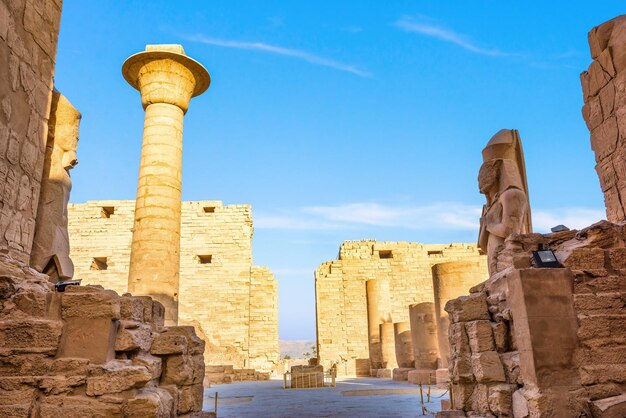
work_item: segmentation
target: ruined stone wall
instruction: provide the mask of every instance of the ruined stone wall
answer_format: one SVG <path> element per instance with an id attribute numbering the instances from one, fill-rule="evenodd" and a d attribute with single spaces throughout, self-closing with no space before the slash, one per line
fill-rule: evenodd
<path id="1" fill-rule="evenodd" d="M 593 60 L 588 69 L 581 74 L 584 103 L 582 110 L 583 116 L 591 133 L 591 145 L 596 157 L 596 169 L 605 200 L 607 219 L 612 222 L 626 220 L 626 149 L 624 145 L 626 138 L 626 16 L 620 16 L 589 31 L 588 39 Z"/>
<path id="2" fill-rule="evenodd" d="M 252 267 L 251 274 L 249 339 L 251 343 L 249 351 L 250 363 L 249 367 L 258 370 L 271 370 L 277 366 L 280 355 L 278 343 L 279 339 L 278 332 L 278 284 L 270 270 L 263 267 Z M 274 363 L 275 367 L 267 368 Z"/>
<path id="3" fill-rule="evenodd" d="M 219 365 L 232 365 L 236 368 L 249 368 L 253 359 L 257 370 L 271 371 L 279 358 L 277 330 L 277 285 L 269 272 L 252 267 L 252 239 L 253 233 L 251 209 L 249 205 L 224 205 L 219 201 L 198 201 L 182 203 L 180 292 L 179 299 L 179 323 L 195 326 L 197 332 L 207 343 L 205 358 L 206 364 Z M 93 201 L 82 204 L 70 204 L 69 209 L 69 231 L 71 243 L 71 256 L 75 264 L 76 276 L 82 278 L 84 283 L 100 284 L 120 292 L 126 292 L 135 201 Z M 260 339 L 251 338 L 253 324 L 259 326 L 255 332 Z M 258 321 L 258 314 L 270 322 L 261 326 Z M 252 315 L 257 315 L 257 321 L 252 320 Z M 263 352 L 267 361 L 261 361 Z"/>
<path id="4" fill-rule="evenodd" d="M 2 205 L 0 216 L 0 249 L 7 249 L 9 256 L 28 264 L 32 244 L 44 159 L 53 75 L 62 4 L 62 0 L 28 1 L 18 2 L 0 2 L 0 95 L 0 198 Z"/>
<path id="5" fill-rule="evenodd" d="M 333 363 L 338 363 L 338 373 L 342 375 L 370 375 L 370 364 L 368 342 L 368 327 L 366 281 L 372 279 L 384 279 L 389 281 L 392 323 L 409 321 L 409 305 L 422 302 L 434 302 L 432 268 L 435 264 L 453 261 L 477 261 L 482 267 L 484 275 L 477 278 L 477 282 L 484 280 L 487 275 L 486 261 L 473 244 L 451 244 L 447 245 L 400 242 L 348 241 L 340 245 L 339 260 L 323 263 L 315 273 L 316 285 L 316 296 L 318 356 L 324 367 L 329 367 Z"/>
<path id="6" fill-rule="evenodd" d="M 621 394 L 626 383 L 626 367 L 622 359 L 626 356 L 624 301 L 626 297 L 626 265 L 623 261 L 626 250 L 624 226 L 603 221 L 583 230 L 544 235 L 535 234 L 512 237 L 507 241 L 507 249 L 514 254 L 508 267 L 493 276 L 485 283 L 474 287 L 471 294 L 449 302 L 446 307 L 452 323 L 449 330 L 452 359 L 450 366 L 455 408 L 471 413 L 511 416 L 515 410 L 515 416 L 589 416 L 597 401 L 610 404 L 610 398 Z M 553 249 L 565 268 L 553 269 L 530 268 L 531 252 L 540 247 Z"/>

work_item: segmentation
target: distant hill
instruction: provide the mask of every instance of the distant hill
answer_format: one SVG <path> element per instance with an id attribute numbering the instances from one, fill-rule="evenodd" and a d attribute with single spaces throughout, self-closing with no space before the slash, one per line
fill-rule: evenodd
<path id="1" fill-rule="evenodd" d="M 312 347 L 316 346 L 316 340 L 279 340 L 281 358 L 288 354 L 292 358 L 305 358 L 304 353 L 310 353 L 309 357 L 313 357 L 313 351 Z"/>

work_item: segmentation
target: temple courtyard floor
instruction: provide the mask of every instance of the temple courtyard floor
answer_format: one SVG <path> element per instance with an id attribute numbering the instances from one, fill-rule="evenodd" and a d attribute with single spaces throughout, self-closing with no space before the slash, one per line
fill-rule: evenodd
<path id="1" fill-rule="evenodd" d="M 336 388 L 301 389 L 283 389 L 283 379 L 257 382 L 240 382 L 224 385 L 216 385 L 204 390 L 204 411 L 214 411 L 215 393 L 218 393 L 217 416 L 221 418 L 232 417 L 256 417 L 261 418 L 270 417 L 274 418 L 283 417 L 433 417 L 432 413 L 440 410 L 440 400 L 450 398 L 445 390 L 431 386 L 431 398 L 429 403 L 427 397 L 428 386 L 423 387 L 424 404 L 429 412 L 422 414 L 419 386 L 385 379 L 369 378 L 337 378 Z"/>

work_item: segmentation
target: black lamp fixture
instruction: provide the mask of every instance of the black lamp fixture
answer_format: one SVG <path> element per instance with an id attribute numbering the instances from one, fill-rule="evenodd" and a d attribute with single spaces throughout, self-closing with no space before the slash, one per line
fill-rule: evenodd
<path id="1" fill-rule="evenodd" d="M 538 251 L 532 251 L 532 257 L 533 263 L 535 267 L 542 268 L 561 268 L 563 267 L 552 250 L 548 249 L 543 249 L 543 245 L 539 245 Z"/>

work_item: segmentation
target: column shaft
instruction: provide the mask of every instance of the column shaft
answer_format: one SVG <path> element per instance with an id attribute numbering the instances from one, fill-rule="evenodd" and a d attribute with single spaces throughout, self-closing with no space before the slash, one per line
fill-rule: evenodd
<path id="1" fill-rule="evenodd" d="M 183 110 L 174 105 L 165 103 L 155 103 L 147 106 L 145 115 L 144 130 L 140 164 L 129 274 L 129 292 L 139 295 L 150 295 L 164 305 L 166 324 L 177 324 L 180 258 L 181 193 L 182 177 L 182 152 Z"/>

